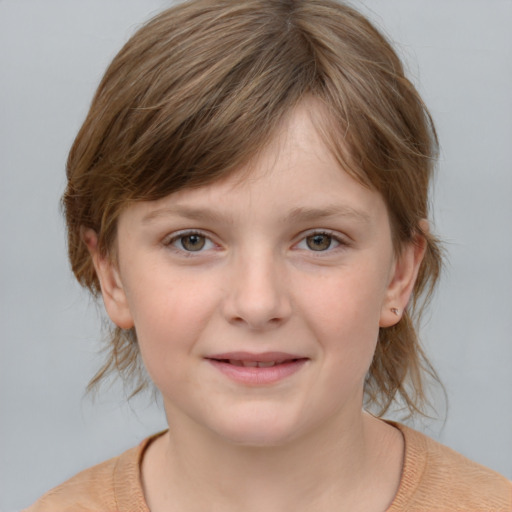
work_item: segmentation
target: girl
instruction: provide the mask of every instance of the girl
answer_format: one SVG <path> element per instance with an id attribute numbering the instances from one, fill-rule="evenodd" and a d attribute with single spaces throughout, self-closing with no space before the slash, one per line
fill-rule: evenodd
<path id="1" fill-rule="evenodd" d="M 72 268 L 80 283 L 101 296 L 114 326 L 109 357 L 92 384 L 116 369 L 138 388 L 143 383 L 137 369 L 140 359 L 162 396 L 170 428 L 118 457 L 81 473 L 41 498 L 29 511 L 87 510 L 116 511 L 240 510 L 257 511 L 512 510 L 512 489 L 509 481 L 402 425 L 378 419 L 397 398 L 415 413 L 424 406 L 423 372 L 433 372 L 418 343 L 415 328 L 423 304 L 435 286 L 441 265 L 440 248 L 428 224 L 428 191 L 436 153 L 436 134 L 428 113 L 391 47 L 369 22 L 351 8 L 330 0 L 245 0 L 241 2 L 194 0 L 165 11 L 146 25 L 126 44 L 108 69 L 69 156 L 64 200 Z"/>

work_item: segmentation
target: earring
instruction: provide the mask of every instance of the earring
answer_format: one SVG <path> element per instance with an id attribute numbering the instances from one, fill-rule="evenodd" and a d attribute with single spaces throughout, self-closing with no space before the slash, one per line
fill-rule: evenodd
<path id="1" fill-rule="evenodd" d="M 391 312 L 395 314 L 397 316 L 399 316 L 399 309 L 397 308 L 391 308 Z"/>

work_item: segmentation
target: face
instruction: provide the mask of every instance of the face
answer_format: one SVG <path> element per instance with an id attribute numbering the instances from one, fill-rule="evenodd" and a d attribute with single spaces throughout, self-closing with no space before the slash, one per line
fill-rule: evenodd
<path id="1" fill-rule="evenodd" d="M 394 256 L 387 208 L 380 194 L 362 186 L 342 170 L 324 145 L 311 120 L 314 107 L 306 104 L 294 111 L 272 144 L 252 163 L 249 171 L 203 188 L 177 192 L 161 200 L 130 205 L 120 216 L 118 228 L 118 264 L 113 266 L 93 252 L 107 309 L 113 321 L 123 328 L 135 326 L 143 359 L 154 384 L 161 390 L 170 424 L 182 425 L 244 445 L 275 445 L 312 434 L 328 425 L 342 425 L 361 413 L 364 381 L 373 356 L 380 326 L 388 326 L 399 321 L 390 308 L 403 309 L 407 302 L 421 256 L 414 247 L 405 248 L 399 260 Z"/>

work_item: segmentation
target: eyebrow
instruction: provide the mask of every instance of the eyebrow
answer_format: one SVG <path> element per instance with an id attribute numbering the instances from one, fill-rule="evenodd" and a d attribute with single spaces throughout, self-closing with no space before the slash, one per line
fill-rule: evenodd
<path id="1" fill-rule="evenodd" d="M 346 217 L 362 223 L 370 223 L 370 216 L 365 212 L 345 205 L 333 204 L 319 208 L 315 207 L 298 207 L 294 208 L 281 219 L 285 223 L 292 220 L 306 223 L 336 217 Z M 196 208 L 179 205 L 169 207 L 159 208 L 150 212 L 143 217 L 142 223 L 147 224 L 160 217 L 169 216 L 176 216 L 195 221 L 225 222 L 230 219 L 223 214 L 208 208 Z"/>
<path id="2" fill-rule="evenodd" d="M 359 222 L 370 223 L 370 217 L 368 213 L 345 205 L 337 204 L 334 204 L 319 208 L 298 207 L 293 209 L 286 215 L 284 220 L 296 220 L 304 222 L 327 219 L 334 217 L 344 217 L 351 218 Z"/>
<path id="3" fill-rule="evenodd" d="M 224 220 L 225 216 L 217 212 L 206 208 L 194 208 L 178 205 L 174 207 L 165 207 L 154 210 L 145 215 L 142 219 L 142 223 L 146 224 L 160 217 L 167 216 L 176 216 L 190 220 L 201 221 L 209 220 L 212 221 L 219 221 Z"/>

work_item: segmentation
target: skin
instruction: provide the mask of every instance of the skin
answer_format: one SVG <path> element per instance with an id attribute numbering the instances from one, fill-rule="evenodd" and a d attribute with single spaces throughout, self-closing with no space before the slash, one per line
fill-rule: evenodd
<path id="1" fill-rule="evenodd" d="M 379 329 L 400 321 L 391 308 L 405 309 L 425 250 L 422 239 L 404 248 L 399 259 L 394 254 L 387 208 L 380 194 L 361 185 L 340 168 L 315 129 L 314 117 L 324 112 L 311 100 L 292 112 L 279 133 L 247 171 L 203 188 L 180 191 L 158 201 L 133 204 L 119 216 L 116 265 L 99 255 L 94 232 L 83 235 L 94 259 L 108 315 L 120 328 L 136 327 L 141 353 L 150 376 L 162 394 L 171 431 L 150 444 L 142 465 L 145 496 L 152 511 L 199 510 L 229 511 L 386 510 L 400 483 L 403 443 L 399 430 L 362 412 L 364 380 L 373 356 Z M 209 362 L 211 355 L 242 350 L 256 354 L 273 350 L 301 356 L 306 361 L 294 374 L 269 385 L 247 385 L 230 379 Z"/>

